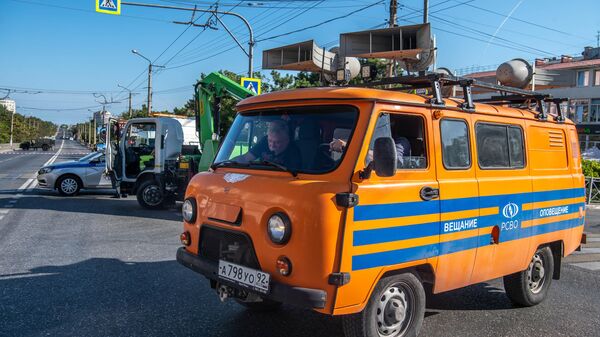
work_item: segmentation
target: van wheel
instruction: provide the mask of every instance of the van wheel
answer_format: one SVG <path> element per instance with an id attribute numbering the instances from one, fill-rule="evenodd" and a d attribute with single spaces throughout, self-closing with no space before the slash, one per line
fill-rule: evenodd
<path id="1" fill-rule="evenodd" d="M 554 268 L 554 260 L 552 252 L 549 247 L 544 247 L 538 249 L 534 255 L 527 269 L 517 273 L 503 277 L 504 286 L 507 296 L 515 305 L 528 307 L 541 303 L 546 297 L 552 281 L 552 275 Z"/>
<path id="2" fill-rule="evenodd" d="M 344 332 L 346 337 L 391 337 L 408 336 L 413 337 L 418 336 L 424 317 L 426 297 L 421 281 L 412 272 L 382 278 L 375 288 L 367 305 L 363 311 L 359 313 L 345 316 L 342 319 Z"/>
<path id="3" fill-rule="evenodd" d="M 79 191 L 81 189 L 82 185 L 78 177 L 71 175 L 65 175 L 60 178 L 57 183 L 57 188 L 60 194 L 64 196 L 72 196 L 76 195 Z"/>
<path id="4" fill-rule="evenodd" d="M 162 193 L 159 185 L 153 180 L 147 180 L 140 185 L 137 190 L 137 199 L 139 204 L 143 207 L 147 209 L 153 209 L 162 208 L 163 206 L 164 197 Z"/>
<path id="5" fill-rule="evenodd" d="M 278 310 L 283 303 L 274 301 L 268 299 L 264 299 L 260 302 L 247 302 L 236 298 L 235 301 L 239 304 L 243 306 L 252 311 L 261 312 L 270 312 Z"/>

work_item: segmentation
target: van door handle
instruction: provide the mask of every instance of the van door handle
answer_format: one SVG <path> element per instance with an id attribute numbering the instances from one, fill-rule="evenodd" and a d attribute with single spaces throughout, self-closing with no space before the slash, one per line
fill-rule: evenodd
<path id="1" fill-rule="evenodd" d="M 428 201 L 430 200 L 439 198 L 439 189 L 437 188 L 433 188 L 428 186 L 424 186 L 420 191 L 420 196 L 422 200 Z"/>

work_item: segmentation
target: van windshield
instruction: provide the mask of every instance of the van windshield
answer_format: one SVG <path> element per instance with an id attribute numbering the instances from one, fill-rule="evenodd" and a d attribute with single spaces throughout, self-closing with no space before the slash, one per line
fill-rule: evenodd
<path id="1" fill-rule="evenodd" d="M 349 106 L 311 106 L 257 111 L 248 113 L 238 114 L 222 144 L 212 167 L 226 166 L 247 167 L 254 169 L 283 170 L 295 173 L 299 172 L 315 174 L 330 172 L 336 168 L 343 158 L 355 127 L 358 115 L 357 109 Z"/>

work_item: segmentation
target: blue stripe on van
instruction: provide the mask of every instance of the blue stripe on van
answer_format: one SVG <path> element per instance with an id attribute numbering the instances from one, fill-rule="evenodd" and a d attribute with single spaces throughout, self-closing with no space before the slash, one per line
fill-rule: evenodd
<path id="1" fill-rule="evenodd" d="M 437 222 L 421 223 L 382 228 L 359 230 L 353 232 L 353 246 L 359 246 L 382 243 L 397 241 L 457 232 L 471 229 L 488 227 L 497 225 L 506 220 L 501 214 L 494 214 L 492 215 L 471 217 Z M 568 207 L 568 212 L 559 215 L 578 213 L 579 207 L 584 206 L 584 203 L 574 203 L 576 204 L 560 205 L 533 209 L 520 212 L 516 218 L 519 222 L 536 219 L 551 217 L 556 215 L 552 215 L 540 216 L 540 211 L 546 209 L 551 209 L 561 207 Z M 444 224 L 447 222 L 456 222 L 473 219 L 477 218 L 477 227 L 444 232 Z M 519 234 L 514 231 L 503 231 L 501 242 L 519 238 Z"/>
<path id="2" fill-rule="evenodd" d="M 473 249 L 478 247 L 480 240 L 487 240 L 489 243 L 489 235 L 480 236 L 441 243 L 395 250 L 376 253 L 352 256 L 352 270 L 358 270 L 387 265 L 397 264 L 447 254 L 464 250 Z"/>
<path id="3" fill-rule="evenodd" d="M 384 204 L 362 205 L 356 205 L 354 212 L 354 221 L 359 221 L 383 219 L 401 217 L 423 215 L 442 212 L 451 212 L 482 208 L 495 207 L 500 207 L 509 202 L 520 204 L 534 202 L 540 202 L 579 197 L 583 197 L 585 192 L 583 188 L 570 189 L 510 194 L 462 198 L 442 200 L 408 202 Z"/>
<path id="4" fill-rule="evenodd" d="M 368 254 L 356 255 L 352 257 L 352 270 L 357 270 L 402 263 L 427 258 L 439 255 L 443 255 L 476 248 L 479 246 L 487 246 L 490 242 L 490 234 L 468 238 L 428 245 Z M 516 235 L 512 240 L 534 236 L 572 228 L 578 227 L 583 225 L 583 218 L 577 218 L 524 228 L 513 231 Z"/>

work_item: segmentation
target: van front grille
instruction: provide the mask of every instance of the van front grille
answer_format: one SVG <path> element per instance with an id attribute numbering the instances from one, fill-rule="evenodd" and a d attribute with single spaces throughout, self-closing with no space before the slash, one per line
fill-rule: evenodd
<path id="1" fill-rule="evenodd" d="M 223 260 L 255 269 L 260 269 L 251 240 L 245 233 L 238 232 L 212 227 L 204 224 L 201 228 L 199 247 L 199 252 L 201 256 L 215 262 L 219 260 Z"/>

